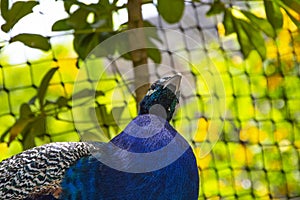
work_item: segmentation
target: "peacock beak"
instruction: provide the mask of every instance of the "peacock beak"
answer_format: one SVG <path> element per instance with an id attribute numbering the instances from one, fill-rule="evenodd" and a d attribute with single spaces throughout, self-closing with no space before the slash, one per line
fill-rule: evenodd
<path id="1" fill-rule="evenodd" d="M 180 85 L 182 77 L 183 76 L 179 73 L 175 74 L 177 75 L 171 76 L 168 80 L 167 79 L 163 85 L 165 86 L 162 88 L 166 88 L 166 87 L 172 91 L 176 96 L 178 99 L 180 95 Z"/>

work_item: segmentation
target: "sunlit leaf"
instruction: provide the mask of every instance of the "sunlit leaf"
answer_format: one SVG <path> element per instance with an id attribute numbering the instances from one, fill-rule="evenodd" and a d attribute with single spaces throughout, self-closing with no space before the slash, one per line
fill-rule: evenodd
<path id="1" fill-rule="evenodd" d="M 207 13 L 206 14 L 207 16 L 211 16 L 214 15 L 219 14 L 225 11 L 226 8 L 225 7 L 224 3 L 219 0 L 218 1 L 214 1 L 214 2 L 211 6 Z"/>
<path id="2" fill-rule="evenodd" d="M 300 14 L 300 1 L 298 0 L 280 0 L 291 9 L 293 10 L 299 14 Z"/>
<path id="3" fill-rule="evenodd" d="M 37 34 L 27 34 L 24 33 L 22 34 L 17 35 L 12 38 L 11 38 L 10 42 L 14 42 L 18 41 L 23 43 L 28 46 L 33 48 L 37 48 L 46 51 L 50 50 L 51 46 L 47 37 L 42 36 Z"/>
<path id="4" fill-rule="evenodd" d="M 265 9 L 267 18 L 270 23 L 275 30 L 280 29 L 282 27 L 283 23 L 283 16 L 280 10 L 280 8 L 275 2 L 268 0 L 264 0 Z"/>
<path id="5" fill-rule="evenodd" d="M 233 17 L 230 11 L 231 10 L 226 10 L 224 16 L 223 25 L 224 23 L 225 31 L 225 35 L 228 35 L 235 32 L 233 22 Z"/>
<path id="6" fill-rule="evenodd" d="M 300 21 L 294 17 L 294 16 L 289 13 L 290 12 L 286 10 L 287 15 L 288 15 L 295 25 L 300 28 Z"/>
<path id="7" fill-rule="evenodd" d="M 253 50 L 253 47 L 250 42 L 250 38 L 248 36 L 241 23 L 240 24 L 241 20 L 234 18 L 233 19 L 234 24 L 235 32 L 236 30 L 238 40 L 241 47 L 241 50 L 245 57 L 248 57 L 249 53 Z"/>
<path id="8" fill-rule="evenodd" d="M 173 1 L 167 0 L 158 0 L 158 4 L 157 7 L 158 11 L 164 20 L 169 23 L 174 23 L 178 22 L 181 18 L 185 7 L 184 0 L 171 0 Z"/>
<path id="9" fill-rule="evenodd" d="M 225 34 L 227 35 L 232 33 L 236 33 L 238 41 L 240 45 L 242 53 L 247 58 L 252 50 L 257 50 L 257 51 L 263 60 L 266 56 L 266 50 L 264 38 L 258 28 L 258 26 L 265 25 L 269 23 L 257 17 L 250 13 L 242 11 L 243 12 L 245 16 L 249 18 L 250 22 L 234 17 L 230 11 L 231 10 L 227 10 L 225 11 L 224 20 Z M 272 29 L 270 25 L 267 27 L 261 28 L 269 34 L 272 35 Z"/>
<path id="10" fill-rule="evenodd" d="M 0 143 L 0 162 L 4 159 L 5 159 L 9 157 L 9 149 L 7 143 Z"/>
<path id="11" fill-rule="evenodd" d="M 243 10 L 240 11 L 250 20 L 251 24 L 252 23 L 259 29 L 263 31 L 266 35 L 273 38 L 275 37 L 275 33 L 273 28 L 272 27 L 272 26 L 266 19 L 260 18 L 256 16 L 250 12 Z"/>
<path id="12" fill-rule="evenodd" d="M 266 50 L 265 43 L 264 39 L 261 34 L 258 30 L 253 28 L 250 24 L 242 20 L 240 20 L 240 22 L 244 30 L 248 37 L 248 41 L 250 41 L 254 48 L 258 52 L 262 59 L 265 59 L 266 55 Z"/>
<path id="13" fill-rule="evenodd" d="M 11 9 L 7 11 L 8 2 L 6 0 L 3 2 L 1 1 L 1 11 L 4 11 L 4 15 L 2 15 L 6 21 L 6 23 L 1 26 L 3 27 L 1 27 L 4 32 L 8 32 L 20 19 L 32 12 L 32 8 L 38 4 L 38 2 L 36 1 L 26 1 L 28 2 L 22 1 L 18 1 L 14 3 Z M 2 5 L 3 6 L 5 7 L 2 8 Z"/>
<path id="14" fill-rule="evenodd" d="M 293 0 L 289 1 L 285 1 L 278 0 L 274 1 L 283 8 L 289 17 L 293 22 L 296 26 L 300 27 L 300 23 L 299 19 L 296 19 L 291 13 L 292 10 L 299 14 L 300 16 L 300 2 L 297 2 Z"/>
<path id="15" fill-rule="evenodd" d="M 52 78 L 54 74 L 58 69 L 59 68 L 53 68 L 49 70 L 43 78 L 40 85 L 38 90 L 37 97 L 39 101 L 40 106 L 42 109 L 44 105 L 44 101 L 45 97 L 49 84 L 49 83 Z"/>

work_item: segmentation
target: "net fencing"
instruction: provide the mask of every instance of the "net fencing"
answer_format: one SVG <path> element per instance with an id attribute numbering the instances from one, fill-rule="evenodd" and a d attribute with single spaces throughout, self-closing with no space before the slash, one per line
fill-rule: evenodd
<path id="1" fill-rule="evenodd" d="M 156 26 L 160 40 L 153 41 L 161 53 L 161 64 L 149 60 L 149 76 L 152 81 L 169 74 L 180 72 L 183 76 L 181 91 L 180 106 L 171 123 L 193 145 L 200 173 L 200 190 L 199 199 L 300 199 L 300 172 L 299 168 L 300 128 L 300 82 L 299 75 L 300 45 L 299 32 L 287 18 L 284 27 L 279 33 L 276 40 L 266 39 L 267 49 L 267 59 L 262 61 L 257 52 L 251 52 L 248 58 L 244 59 L 235 35 L 224 36 L 223 15 L 205 16 L 210 7 L 209 2 L 187 2 L 183 17 L 180 22 L 172 25 L 166 23 L 157 13 L 146 19 Z M 12 43 L 1 49 L 0 58 L 0 117 L 1 121 L 0 132 L 3 136 L 19 117 L 21 104 L 34 101 L 41 82 L 47 71 L 54 67 L 59 67 L 50 82 L 46 96 L 47 102 L 45 128 L 46 134 L 35 136 L 34 141 L 37 145 L 49 142 L 87 140 L 106 141 L 118 134 L 137 113 L 133 93 L 134 89 L 132 85 L 134 78 L 131 62 L 119 57 L 100 58 L 91 56 L 84 61 L 80 61 L 72 46 L 73 35 L 69 32 L 50 36 L 51 50 L 47 52 L 30 49 L 19 43 Z M 263 1 L 229 1 L 228 5 L 254 11 L 261 15 L 263 8 Z M 21 141 L 24 135 L 16 137 L 7 149 L 5 143 L 1 143 L 2 159 L 23 149 Z M 33 112 L 41 114 L 36 102 L 30 105 Z M 8 142 L 10 135 L 19 130 L 10 130 L 10 134 L 5 135 L 4 140 Z M 96 113 L 97 119 L 91 118 L 91 111 Z M 1 44 L 9 41 L 1 38 Z"/>

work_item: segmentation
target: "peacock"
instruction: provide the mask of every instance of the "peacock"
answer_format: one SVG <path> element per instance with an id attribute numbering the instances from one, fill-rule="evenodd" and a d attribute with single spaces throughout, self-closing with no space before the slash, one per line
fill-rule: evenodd
<path id="1" fill-rule="evenodd" d="M 56 142 L 32 148 L 5 160 L 0 163 L 0 199 L 52 200 L 59 199 L 76 199 L 135 200 L 159 199 L 182 200 L 193 200 L 198 199 L 199 183 L 198 171 L 195 156 L 192 149 L 188 143 L 169 123 L 179 102 L 181 75 L 176 73 L 175 75 L 163 77 L 152 84 L 141 102 L 138 116 L 131 121 L 122 132 L 108 142 Z"/>

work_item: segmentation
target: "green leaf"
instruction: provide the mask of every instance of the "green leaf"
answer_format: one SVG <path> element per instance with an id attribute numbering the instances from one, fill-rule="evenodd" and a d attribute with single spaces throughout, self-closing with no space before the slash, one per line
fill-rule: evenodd
<path id="1" fill-rule="evenodd" d="M 298 13 L 299 15 L 300 13 L 300 1 L 298 0 L 281 0 L 283 3 L 291 9 Z"/>
<path id="2" fill-rule="evenodd" d="M 53 68 L 49 70 L 43 78 L 40 85 L 38 90 L 37 97 L 38 98 L 41 109 L 44 107 L 44 103 L 45 95 L 47 91 L 50 81 L 52 78 L 54 74 L 58 69 L 58 67 L 54 68 Z"/>
<path id="3" fill-rule="evenodd" d="M 80 58 L 84 60 L 96 46 L 100 43 L 98 34 L 96 33 L 93 33 L 89 34 L 80 34 L 76 35 L 73 42 L 75 51 L 77 52 Z M 104 51 L 106 52 L 105 49 Z M 104 54 L 103 57 L 105 54 L 104 52 Z"/>
<path id="4" fill-rule="evenodd" d="M 22 141 L 23 149 L 25 150 L 35 147 L 34 137 L 31 137 L 30 134 L 30 129 L 29 129 L 27 130 L 25 131 L 27 132 L 24 132 L 23 140 Z"/>
<path id="5" fill-rule="evenodd" d="M 300 2 L 299 2 L 292 0 L 287 1 L 285 0 L 275 0 L 275 2 L 283 8 L 289 17 L 297 27 L 300 27 L 300 21 L 297 19 L 290 13 L 291 11 L 292 10 L 298 13 L 299 15 L 300 13 Z"/>
<path id="6" fill-rule="evenodd" d="M 31 130 L 30 133 L 32 137 L 38 137 L 42 136 L 46 134 L 46 118 L 42 116 L 39 117 L 38 116 L 34 122 L 32 122 Z"/>
<path id="7" fill-rule="evenodd" d="M 247 21 L 234 17 L 231 13 L 230 9 L 226 9 L 224 16 L 224 20 L 223 22 L 225 29 L 225 35 L 228 35 L 232 33 L 236 33 L 238 41 L 240 45 L 242 53 L 247 58 L 252 50 L 257 50 L 262 59 L 265 59 L 266 55 L 266 51 L 265 42 L 261 33 L 259 30 L 260 29 L 268 34 L 268 35 L 273 36 L 273 32 L 275 36 L 275 34 L 271 26 L 267 21 L 252 14 L 246 11 L 240 11 L 252 22 L 250 23 Z M 266 27 L 260 27 L 264 25 Z"/>
<path id="8" fill-rule="evenodd" d="M 161 53 L 158 49 L 152 48 L 147 48 L 147 53 L 149 57 L 150 58 L 156 63 L 161 63 L 162 57 L 161 58 Z"/>
<path id="9" fill-rule="evenodd" d="M 28 125 L 33 121 L 34 121 L 35 118 L 21 118 L 17 120 L 14 125 L 10 128 L 9 133 L 10 133 L 10 137 L 9 142 L 12 142 L 19 134 L 27 131 L 28 129 Z"/>
<path id="10" fill-rule="evenodd" d="M 6 21 L 6 23 L 1 26 L 3 27 L 1 27 L 4 32 L 8 32 L 20 19 L 32 12 L 32 8 L 38 4 L 38 2 L 36 1 L 28 1 L 26 2 L 22 1 L 18 1 L 15 3 L 13 5 L 11 9 L 7 11 L 6 9 L 9 3 L 5 2 L 6 0 L 2 3 L 2 0 L 1 1 L 1 11 L 4 10 L 4 15 L 2 15 Z M 4 6 L 2 10 L 2 5 Z"/>
<path id="11" fill-rule="evenodd" d="M 253 49 L 253 47 L 251 43 L 250 44 L 250 39 L 249 39 L 247 34 L 240 22 L 241 20 L 234 18 L 233 17 L 234 27 L 237 34 L 238 41 L 241 47 L 241 50 L 244 56 L 247 57 Z"/>
<path id="12" fill-rule="evenodd" d="M 87 23 L 87 18 L 90 12 L 95 10 L 94 5 L 86 5 L 79 2 L 70 2 L 68 0 L 68 3 L 64 5 L 69 5 L 69 2 L 70 4 L 70 6 L 74 4 L 79 6 L 79 7 L 74 13 L 70 13 L 70 17 L 56 21 L 53 25 L 52 28 L 53 31 L 62 31 L 74 29 L 76 30 L 80 30 L 92 28 L 88 22 Z M 68 8 L 70 7 L 66 8 L 64 9 L 70 9 Z"/>
<path id="13" fill-rule="evenodd" d="M 9 6 L 9 1 L 7 0 L 1 0 L 0 8 L 1 6 L 0 10 L 1 8 L 1 15 L 3 18 L 3 19 L 7 20 L 8 16 Z"/>
<path id="14" fill-rule="evenodd" d="M 96 51 L 93 51 L 96 46 L 106 39 L 110 37 L 114 33 L 102 32 L 96 32 L 88 34 L 76 34 L 76 31 L 75 33 L 75 37 L 73 42 L 75 51 L 76 51 L 81 59 L 85 59 L 92 51 L 97 56 L 102 57 L 110 55 L 112 55 L 116 49 L 117 45 L 118 45 L 117 42 L 111 43 L 110 42 L 110 46 L 106 45 L 106 48 L 96 49 Z"/>
<path id="15" fill-rule="evenodd" d="M 208 16 L 212 16 L 218 14 L 219 14 L 225 11 L 226 8 L 225 7 L 224 3 L 218 0 L 219 1 L 216 1 L 212 4 L 210 8 L 206 14 Z"/>
<path id="16" fill-rule="evenodd" d="M 233 17 L 231 13 L 231 11 L 226 9 L 225 12 L 223 22 L 225 30 L 225 35 L 227 35 L 231 34 L 235 32 L 234 27 L 233 21 Z"/>
<path id="17" fill-rule="evenodd" d="M 56 103 L 58 106 L 60 108 L 68 106 L 68 99 L 67 98 L 60 96 L 62 97 L 59 97 L 56 102 Z"/>
<path id="18" fill-rule="evenodd" d="M 276 37 L 275 36 L 275 33 L 273 28 L 272 27 L 272 26 L 266 19 L 260 18 L 256 16 L 250 12 L 243 10 L 240 11 L 249 19 L 252 24 L 256 26 L 256 28 L 260 29 L 261 30 L 268 36 L 272 38 Z"/>
<path id="19" fill-rule="evenodd" d="M 90 11 L 81 7 L 73 13 L 71 15 L 67 21 L 69 26 L 73 27 L 76 31 L 77 30 L 83 29 L 89 27 L 89 25 L 87 21 L 87 17 L 90 12 Z"/>
<path id="20" fill-rule="evenodd" d="M 300 21 L 294 17 L 294 16 L 290 14 L 288 10 L 285 10 L 287 14 L 296 26 L 300 28 Z"/>
<path id="21" fill-rule="evenodd" d="M 74 3 L 76 1 L 70 0 L 65 0 L 64 3 L 64 8 L 67 13 L 70 14 L 70 9 Z"/>
<path id="22" fill-rule="evenodd" d="M 264 0 L 265 10 L 267 18 L 270 23 L 275 30 L 282 28 L 283 22 L 283 16 L 280 10 L 280 8 L 275 2 L 268 0 Z"/>
<path id="23" fill-rule="evenodd" d="M 68 22 L 69 18 L 67 18 L 65 19 L 59 20 L 54 23 L 52 27 L 52 31 L 64 31 L 73 29 L 73 27 L 68 24 Z"/>
<path id="24" fill-rule="evenodd" d="M 157 7 L 158 11 L 164 20 L 169 23 L 174 23 L 178 22 L 181 18 L 183 14 L 185 6 L 184 1 L 185 0 L 158 0 L 158 4 Z"/>
<path id="25" fill-rule="evenodd" d="M 32 112 L 30 107 L 29 104 L 25 103 L 23 103 L 20 108 L 20 118 L 24 119 L 29 118 L 34 116 L 33 112 Z"/>
<path id="26" fill-rule="evenodd" d="M 32 148 L 36 146 L 35 141 L 35 137 L 44 137 L 42 136 L 46 135 L 46 118 L 42 116 L 38 116 L 40 117 L 36 117 L 31 123 L 28 123 L 26 127 L 22 130 L 22 134 L 23 138 L 22 142 L 24 150 Z"/>
<path id="27" fill-rule="evenodd" d="M 30 47 L 40 49 L 46 51 L 50 50 L 51 46 L 49 42 L 48 38 L 42 36 L 37 34 L 31 34 L 24 33 L 17 35 L 12 38 L 11 38 L 10 42 L 14 42 L 18 41 L 21 42 Z"/>
<path id="28" fill-rule="evenodd" d="M 248 23 L 246 21 L 240 20 L 241 25 L 248 37 L 248 41 L 250 41 L 252 46 L 253 46 L 256 51 L 257 49 L 257 51 L 262 59 L 265 59 L 266 55 L 266 52 L 265 41 L 260 32 Z"/>

